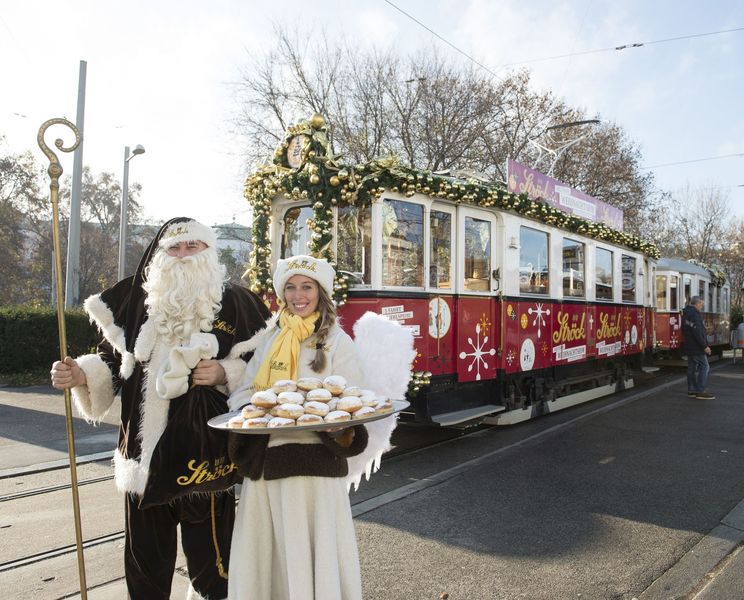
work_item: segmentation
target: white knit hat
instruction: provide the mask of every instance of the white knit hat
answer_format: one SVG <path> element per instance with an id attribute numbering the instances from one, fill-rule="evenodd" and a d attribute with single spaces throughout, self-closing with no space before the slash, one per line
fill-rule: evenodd
<path id="1" fill-rule="evenodd" d="M 159 241 L 160 248 L 167 248 L 181 242 L 196 241 L 201 241 L 211 248 L 216 248 L 216 235 L 212 228 L 194 220 L 187 220 L 189 221 L 176 222 L 169 226 Z"/>
<path id="2" fill-rule="evenodd" d="M 275 271 L 273 278 L 273 285 L 275 292 L 280 299 L 284 302 L 284 288 L 288 280 L 295 275 L 303 275 L 317 281 L 319 285 L 323 288 L 331 299 L 333 298 L 334 279 L 336 274 L 334 268 L 324 259 L 320 259 L 307 255 L 298 255 L 285 259 L 279 259 Z"/>

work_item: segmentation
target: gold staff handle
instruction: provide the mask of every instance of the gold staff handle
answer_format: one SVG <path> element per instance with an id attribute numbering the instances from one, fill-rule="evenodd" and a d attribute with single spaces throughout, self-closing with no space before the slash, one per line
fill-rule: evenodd
<path id="1" fill-rule="evenodd" d="M 52 220 L 55 268 L 57 316 L 60 345 L 60 360 L 64 360 L 67 355 L 67 346 L 62 281 L 61 248 L 60 239 L 58 201 L 59 179 L 63 170 L 55 153 L 45 143 L 44 136 L 48 128 L 54 125 L 64 125 L 74 132 L 75 140 L 73 145 L 65 147 L 62 139 L 56 139 L 54 144 L 61 152 L 72 152 L 80 145 L 81 139 L 78 129 L 65 118 L 54 118 L 43 123 L 39 130 L 37 138 L 38 145 L 51 162 L 47 172 L 51 180 L 50 187 L 50 198 L 52 205 Z M 73 426 L 71 395 L 70 389 L 64 389 L 68 452 L 69 458 L 77 553 L 81 600 L 87 600 L 87 593 L 79 499 Z"/>

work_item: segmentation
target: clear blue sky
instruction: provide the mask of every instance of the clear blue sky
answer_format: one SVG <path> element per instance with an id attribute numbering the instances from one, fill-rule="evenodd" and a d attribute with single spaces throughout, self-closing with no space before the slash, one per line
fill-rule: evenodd
<path id="1" fill-rule="evenodd" d="M 97 172 L 109 170 L 121 178 L 124 146 L 145 145 L 146 153 L 130 162 L 130 180 L 143 184 L 142 202 L 148 217 L 160 219 L 186 213 L 210 224 L 229 221 L 247 222 L 250 213 L 242 196 L 243 172 L 239 143 L 229 132 L 235 108 L 232 87 L 249 56 L 271 45 L 274 23 L 304 30 L 310 38 L 323 28 L 331 38 L 342 35 L 365 46 L 393 44 L 403 52 L 434 46 L 455 60 L 467 59 L 383 0 L 354 0 L 307 3 L 289 0 L 283 2 L 135 0 L 114 3 L 91 0 L 29 0 L 4 4 L 0 17 L 0 46 L 4 83 L 0 99 L 0 131 L 13 151 L 31 150 L 42 160 L 35 141 L 40 123 L 58 115 L 75 120 L 79 62 L 87 60 L 87 81 L 84 162 Z M 566 1 L 472 0 L 416 1 L 397 0 L 393 3 L 500 76 L 519 65 L 531 68 L 535 85 L 550 89 L 571 103 L 619 124 L 641 145 L 646 166 L 696 161 L 654 169 L 658 186 L 671 190 L 686 185 L 718 184 L 729 194 L 733 214 L 744 217 L 744 156 L 702 161 L 697 159 L 744 153 L 744 31 L 696 37 L 696 35 L 744 27 L 744 2 L 712 0 L 706 4 L 690 0 Z M 645 41 L 642 47 L 585 53 Z M 62 164 L 69 175 L 72 171 L 72 156 L 66 154 Z"/>

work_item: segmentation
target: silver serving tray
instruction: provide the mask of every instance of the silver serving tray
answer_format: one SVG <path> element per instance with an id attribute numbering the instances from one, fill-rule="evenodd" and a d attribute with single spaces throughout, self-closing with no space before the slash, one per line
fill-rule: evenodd
<path id="1" fill-rule="evenodd" d="M 306 425 L 300 425 L 272 428 L 232 428 L 227 425 L 229 419 L 235 416 L 240 415 L 240 411 L 226 413 L 213 418 L 208 421 L 209 426 L 216 429 L 242 434 L 265 435 L 275 433 L 286 433 L 312 431 L 321 431 L 338 430 L 357 425 L 361 425 L 386 418 L 407 409 L 410 405 L 409 401 L 399 400 L 392 400 L 393 410 L 382 413 L 377 413 L 367 418 L 334 423 L 321 423 Z"/>

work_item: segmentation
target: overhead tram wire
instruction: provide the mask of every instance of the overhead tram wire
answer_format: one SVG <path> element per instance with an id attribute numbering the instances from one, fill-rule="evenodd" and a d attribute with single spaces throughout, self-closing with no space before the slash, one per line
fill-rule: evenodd
<path id="1" fill-rule="evenodd" d="M 693 163 L 699 162 L 716 160 L 729 158 L 736 157 L 744 157 L 744 153 L 734 153 L 730 154 L 711 157 L 707 157 L 683 161 L 659 164 L 639 167 L 645 170 L 670 166 L 674 166 Z"/>
<path id="2" fill-rule="evenodd" d="M 683 40 L 723 34 L 744 31 L 744 27 L 738 27 L 738 28 L 693 34 L 643 42 L 637 42 L 624 44 L 603 48 L 583 51 L 533 59 L 508 63 L 497 65 L 497 68 L 502 68 L 539 62 L 555 60 L 564 58 L 605 52 L 620 51 L 633 48 L 637 48 L 651 45 Z"/>

